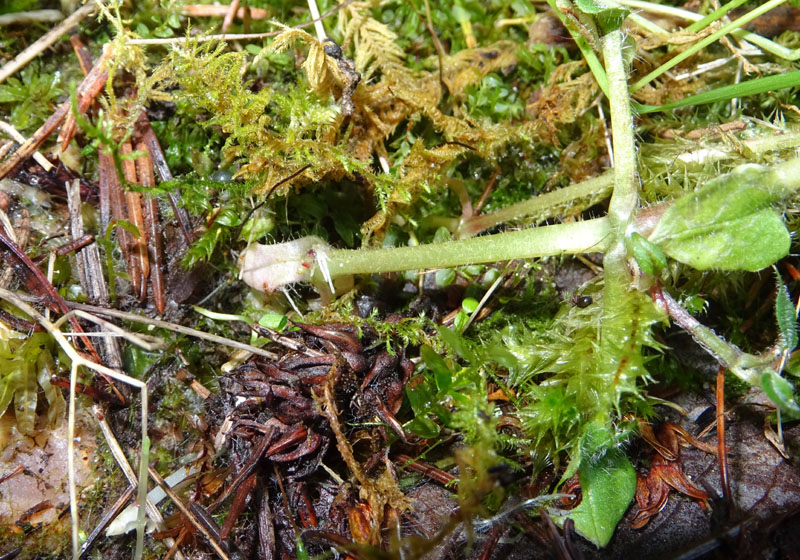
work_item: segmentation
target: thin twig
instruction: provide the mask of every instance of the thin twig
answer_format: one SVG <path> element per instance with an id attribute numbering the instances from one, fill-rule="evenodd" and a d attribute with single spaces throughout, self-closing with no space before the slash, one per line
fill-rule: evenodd
<path id="1" fill-rule="evenodd" d="M 0 26 L 15 25 L 40 22 L 53 23 L 60 21 L 64 19 L 64 15 L 61 11 L 53 9 L 42 9 L 40 10 L 34 10 L 11 13 L 0 15 Z"/>
<path id="2" fill-rule="evenodd" d="M 149 335 L 129 332 L 107 321 L 82 310 L 72 310 L 67 314 L 63 316 L 53 324 L 58 329 L 72 314 L 95 323 L 112 332 L 110 333 L 86 333 L 89 335 L 105 335 L 112 334 L 124 338 L 130 342 L 148 351 L 154 351 L 164 349 L 166 345 L 163 340 L 157 337 Z M 80 336 L 75 333 L 69 333 L 74 336 Z"/>
<path id="3" fill-rule="evenodd" d="M 240 0 L 231 0 L 230 4 L 225 15 L 221 29 L 222 33 L 226 33 L 231 26 L 236 15 L 239 9 Z"/>
<path id="4" fill-rule="evenodd" d="M 40 127 L 37 131 L 0 165 L 0 178 L 4 177 L 23 160 L 35 151 L 55 130 L 62 122 L 71 109 L 71 100 L 68 99 L 62 103 L 54 113 Z M 101 79 L 105 72 L 103 69 L 106 59 L 111 56 L 113 49 L 107 46 L 104 53 L 90 72 L 78 86 L 76 92 L 80 99 L 92 90 L 93 84 Z"/>
<path id="5" fill-rule="evenodd" d="M 107 510 L 81 547 L 78 560 L 82 560 L 90 551 L 94 543 L 101 534 L 108 526 L 119 514 L 131 499 L 135 490 L 135 486 L 129 485 L 127 489 L 122 493 L 109 510 Z"/>
<path id="6" fill-rule="evenodd" d="M 224 17 L 228 11 L 229 7 L 222 5 L 187 4 L 182 7 L 182 15 L 193 17 Z M 262 20 L 267 18 L 268 14 L 267 10 L 259 8 L 248 7 L 250 14 L 250 18 L 256 20 Z M 245 16 L 245 8 L 239 8 L 236 12 L 236 18 L 244 20 Z"/>
<path id="7" fill-rule="evenodd" d="M 150 318 L 122 311 L 68 301 L 67 305 L 71 308 L 90 312 L 99 315 L 152 325 L 156 327 L 191 336 L 226 346 L 246 351 L 275 360 L 279 359 L 277 355 L 266 350 L 240 342 L 169 322 Z M 27 298 L 19 294 L 13 294 L 22 300 Z"/>
<path id="8" fill-rule="evenodd" d="M 65 301 L 55 289 L 52 284 L 30 258 L 22 251 L 20 247 L 7 236 L 3 228 L 0 228 L 0 243 L 6 246 L 10 254 L 21 262 L 28 270 L 38 283 L 37 287 L 41 290 L 41 295 L 50 300 L 47 308 L 55 308 L 64 313 L 68 313 L 69 309 L 66 305 Z M 95 359 L 99 361 L 99 357 L 89 339 L 84 337 L 83 341 L 87 349 Z M 77 321 L 72 318 L 71 323 L 76 332 L 83 333 L 83 329 Z"/>
<path id="9" fill-rule="evenodd" d="M 12 139 L 20 144 L 24 144 L 27 140 L 14 126 L 0 119 L 0 129 L 7 134 Z M 53 166 L 40 152 L 36 151 L 33 154 L 33 158 L 48 172 L 53 169 Z"/>
<path id="10" fill-rule="evenodd" d="M 83 6 L 20 53 L 13 59 L 0 68 L 0 83 L 1 83 L 62 37 L 67 31 L 95 10 L 96 4 L 94 0 L 91 0 Z"/>

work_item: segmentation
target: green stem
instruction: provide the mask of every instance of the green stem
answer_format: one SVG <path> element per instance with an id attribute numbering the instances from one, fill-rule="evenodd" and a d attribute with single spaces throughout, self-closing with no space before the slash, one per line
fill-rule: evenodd
<path id="1" fill-rule="evenodd" d="M 600 373 L 605 382 L 619 383 L 629 374 L 632 364 L 625 359 L 635 326 L 628 321 L 625 306 L 629 299 L 631 276 L 628 268 L 625 238 L 638 205 L 638 192 L 636 178 L 636 158 L 630 102 L 627 86 L 627 74 L 622 57 L 623 36 L 619 29 L 608 33 L 601 39 L 608 78 L 614 159 L 614 188 L 609 207 L 608 216 L 611 233 L 603 262 L 604 272 L 604 284 L 603 307 L 600 330 Z"/>
<path id="2" fill-rule="evenodd" d="M 759 386 L 761 375 L 769 370 L 769 364 L 777 358 L 777 354 L 769 353 L 759 356 L 746 353 L 717 335 L 714 331 L 702 325 L 665 291 L 657 290 L 657 301 L 660 300 L 672 319 L 692 336 L 694 340 L 718 361 L 722 365 L 751 386 Z"/>
<path id="3" fill-rule="evenodd" d="M 613 172 L 606 172 L 600 176 L 519 202 L 489 213 L 473 217 L 463 221 L 457 232 L 457 238 L 462 239 L 471 237 L 480 232 L 500 224 L 516 220 L 525 217 L 534 222 L 555 216 L 561 211 L 569 210 L 572 215 L 576 212 L 576 200 L 584 199 L 587 205 L 591 205 L 608 196 L 612 186 L 614 176 Z"/>
<path id="4" fill-rule="evenodd" d="M 318 255 L 312 277 L 315 282 L 324 282 L 323 268 L 327 267 L 332 278 L 344 275 L 363 274 L 451 267 L 518 259 L 604 251 L 609 233 L 609 222 L 605 217 L 592 220 L 534 228 L 464 240 L 416 246 L 369 250 L 328 250 L 323 258 Z"/>
<path id="5" fill-rule="evenodd" d="M 603 51 L 609 83 L 609 100 L 613 140 L 615 181 L 613 193 L 609 208 L 608 216 L 619 243 L 624 243 L 624 236 L 638 205 L 638 190 L 636 184 L 636 154 L 634 140 L 634 129 L 631 112 L 629 92 L 627 86 L 627 74 L 622 57 L 623 35 L 618 29 L 607 34 L 602 39 Z"/>

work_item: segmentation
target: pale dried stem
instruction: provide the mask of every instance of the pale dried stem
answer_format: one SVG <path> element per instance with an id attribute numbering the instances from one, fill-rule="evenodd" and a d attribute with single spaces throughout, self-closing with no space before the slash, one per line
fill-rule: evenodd
<path id="1" fill-rule="evenodd" d="M 158 328 L 163 328 L 177 333 L 202 339 L 214 343 L 246 351 L 253 354 L 277 360 L 278 356 L 272 352 L 247 344 L 165 321 L 154 319 L 122 311 L 68 301 L 67 305 L 72 308 L 89 312 L 96 315 L 111 317 L 134 322 L 152 325 Z M 39 299 L 10 292 L 21 301 L 29 298 L 35 301 Z"/>
<path id="2" fill-rule="evenodd" d="M 0 120 L 0 129 L 8 135 L 12 139 L 20 144 L 24 144 L 27 140 L 13 125 L 4 121 Z M 36 151 L 33 155 L 34 160 L 42 166 L 48 172 L 54 167 L 40 152 Z"/>
<path id="3" fill-rule="evenodd" d="M 226 33 L 231 26 L 236 15 L 239 9 L 240 0 L 232 0 L 225 15 L 221 28 L 221 32 Z"/>
<path id="4" fill-rule="evenodd" d="M 261 33 L 223 34 L 210 35 L 199 37 L 194 37 L 190 40 L 199 43 L 215 41 L 253 40 L 277 36 L 286 31 L 282 29 L 277 31 Z M 182 38 L 150 39 L 136 39 L 128 41 L 127 44 L 132 45 L 164 45 L 185 44 L 188 38 Z M 292 29 L 301 29 L 313 25 L 335 13 L 351 3 L 354 0 L 345 0 L 334 7 L 325 13 L 312 20 L 296 26 Z M 320 40 L 325 39 L 324 35 Z"/>
<path id="5" fill-rule="evenodd" d="M 316 0 L 307 0 L 311 16 L 314 22 L 314 25 L 317 36 L 318 41 L 323 42 L 327 36 L 322 21 L 317 5 Z"/>
<path id="6" fill-rule="evenodd" d="M 54 23 L 64 19 L 64 15 L 61 11 L 53 9 L 42 9 L 40 10 L 34 10 L 11 13 L 0 15 L 0 26 L 13 25 L 18 25 L 28 23 L 35 23 L 39 22 Z"/>

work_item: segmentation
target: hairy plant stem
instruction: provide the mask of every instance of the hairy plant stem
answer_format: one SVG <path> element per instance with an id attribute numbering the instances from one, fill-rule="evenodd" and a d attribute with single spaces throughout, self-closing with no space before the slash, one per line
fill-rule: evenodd
<path id="1" fill-rule="evenodd" d="M 443 268 L 516 259 L 604 251 L 609 233 L 609 222 L 605 217 L 592 220 L 534 228 L 463 240 L 417 246 L 370 250 L 328 250 L 323 258 L 318 257 L 312 276 L 315 282 L 322 282 L 328 272 L 331 277 L 346 275 Z"/>
<path id="2" fill-rule="evenodd" d="M 659 288 L 654 291 L 654 297 L 659 304 L 663 306 L 675 322 L 693 337 L 695 341 L 718 361 L 721 365 L 752 386 L 759 386 L 762 373 L 771 371 L 770 364 L 776 360 L 778 356 L 777 351 L 769 351 L 760 356 L 746 353 L 717 335 L 714 331 L 704 326 L 692 316 L 676 301 L 666 292 Z"/>
<path id="3" fill-rule="evenodd" d="M 629 344 L 632 325 L 623 324 L 624 312 L 620 308 L 631 285 L 631 276 L 627 264 L 626 235 L 633 222 L 633 218 L 638 204 L 638 190 L 636 184 L 636 159 L 630 101 L 627 85 L 627 76 L 622 57 L 623 35 L 617 30 L 608 33 L 601 39 L 608 80 L 614 156 L 614 188 L 608 211 L 610 234 L 607 250 L 604 257 L 604 285 L 603 308 L 600 331 L 600 376 L 616 383 L 625 372 L 625 346 Z"/>
<path id="4" fill-rule="evenodd" d="M 472 217 L 463 221 L 456 233 L 457 238 L 462 239 L 471 237 L 480 232 L 500 224 L 524 218 L 528 218 L 531 222 L 542 220 L 558 215 L 566 209 L 573 215 L 580 200 L 582 204 L 578 211 L 607 197 L 612 187 L 614 172 L 606 172 L 599 176 L 501 208 L 493 212 Z"/>

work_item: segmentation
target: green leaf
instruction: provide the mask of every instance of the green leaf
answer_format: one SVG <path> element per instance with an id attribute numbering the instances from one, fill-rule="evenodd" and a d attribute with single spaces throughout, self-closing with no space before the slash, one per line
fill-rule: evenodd
<path id="1" fill-rule="evenodd" d="M 605 452 L 598 460 L 582 460 L 580 471 L 580 480 L 583 498 L 580 504 L 569 513 L 568 517 L 574 521 L 576 530 L 598 547 L 605 547 L 613 535 L 614 531 L 634 496 L 636 487 L 636 474 L 634 468 L 624 454 L 615 447 Z"/>
<path id="2" fill-rule="evenodd" d="M 479 302 L 474 298 L 469 297 L 462 300 L 462 307 L 465 312 L 469 314 L 474 313 L 478 306 Z"/>
<path id="3" fill-rule="evenodd" d="M 456 278 L 456 274 L 454 269 L 448 268 L 436 271 L 435 276 L 436 285 L 439 287 L 445 287 L 453 283 Z"/>
<path id="4" fill-rule="evenodd" d="M 687 97 L 681 100 L 661 106 L 643 105 L 636 103 L 632 104 L 633 109 L 640 114 L 644 114 L 662 111 L 666 111 L 678 108 L 730 100 L 734 98 L 741 98 L 795 86 L 800 84 L 800 70 L 788 73 L 759 78 L 714 89 L 714 90 Z"/>
<path id="5" fill-rule="evenodd" d="M 575 0 L 576 5 L 583 13 L 594 15 L 597 23 L 604 34 L 620 28 L 624 20 L 628 13 L 628 11 L 613 3 L 600 0 Z"/>
<path id="6" fill-rule="evenodd" d="M 793 387 L 789 382 L 781 377 L 772 370 L 763 374 L 761 378 L 761 384 L 764 391 L 771 401 L 778 406 L 781 410 L 789 413 L 795 416 L 800 416 L 800 406 L 795 399 Z"/>
<path id="7" fill-rule="evenodd" d="M 479 363 L 479 358 L 475 351 L 468 341 L 463 338 L 459 333 L 446 327 L 439 327 L 437 331 L 442 341 L 454 352 L 461 358 L 465 360 L 471 364 L 475 364 Z"/>
<path id="8" fill-rule="evenodd" d="M 607 4 L 603 2 L 594 0 L 575 0 L 575 4 L 583 13 L 590 14 L 595 14 L 603 12 L 609 8 Z"/>
<path id="9" fill-rule="evenodd" d="M 710 182 L 695 192 L 681 197 L 666 211 L 650 236 L 649 241 L 657 245 L 670 257 L 701 270 L 711 269 L 757 271 L 770 265 L 789 253 L 790 237 L 782 218 L 769 206 L 780 198 L 779 186 L 774 186 L 775 175 L 767 168 L 755 165 L 744 165 L 729 173 Z"/>
<path id="10" fill-rule="evenodd" d="M 274 313 L 267 313 L 259 319 L 258 323 L 263 326 L 278 331 L 282 331 L 285 327 L 288 321 L 286 315 Z"/>
<path id="11" fill-rule="evenodd" d="M 641 234 L 634 232 L 628 239 L 630 245 L 630 249 L 642 272 L 651 275 L 657 274 L 660 270 L 666 267 L 667 263 L 666 256 L 660 248 L 643 237 Z"/>
<path id="12" fill-rule="evenodd" d="M 403 426 L 404 430 L 408 431 L 425 439 L 429 439 L 437 437 L 440 432 L 440 427 L 429 418 L 422 416 L 417 416 Z"/>
<path id="13" fill-rule="evenodd" d="M 452 379 L 453 375 L 443 358 L 436 353 L 429 345 L 423 345 L 420 349 L 420 354 L 426 365 L 433 373 L 437 388 L 441 391 L 446 391 L 452 384 Z"/>
<path id="14" fill-rule="evenodd" d="M 424 415 L 427 411 L 427 409 L 435 399 L 435 392 L 432 381 L 428 379 L 423 375 L 415 375 L 406 386 L 406 393 L 411 407 L 416 415 Z"/>
<path id="15" fill-rule="evenodd" d="M 780 344 L 784 351 L 791 351 L 798 345 L 797 322 L 796 312 L 789 293 L 781 278 L 780 274 L 777 274 L 777 290 L 775 306 L 776 317 L 781 336 Z"/>
<path id="16" fill-rule="evenodd" d="M 109 224 L 105 234 L 106 241 L 110 241 L 111 237 L 114 227 L 119 227 L 125 230 L 129 233 L 134 237 L 139 238 L 141 235 L 139 230 L 137 226 L 131 222 L 126 220 L 112 220 Z"/>
<path id="17" fill-rule="evenodd" d="M 453 326 L 454 330 L 458 332 L 463 332 L 466 328 L 468 324 L 469 320 L 469 315 L 462 310 L 459 310 L 456 315 L 454 319 Z"/>

